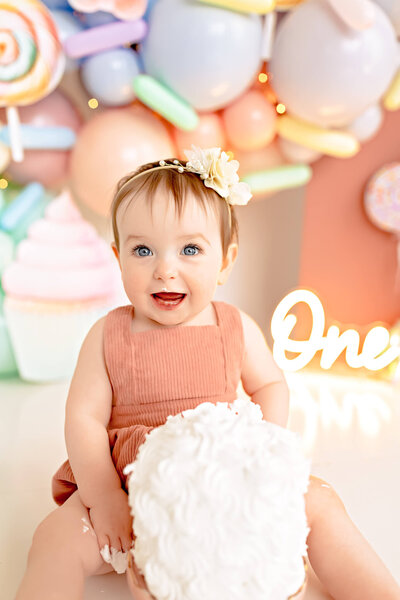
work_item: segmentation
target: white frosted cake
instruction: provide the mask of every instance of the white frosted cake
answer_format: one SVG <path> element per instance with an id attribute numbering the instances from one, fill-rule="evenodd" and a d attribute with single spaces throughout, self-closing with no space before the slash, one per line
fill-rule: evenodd
<path id="1" fill-rule="evenodd" d="M 286 600 L 301 587 L 305 576 L 303 558 L 306 554 L 306 540 L 309 530 L 306 519 L 304 495 L 308 487 L 309 463 L 303 456 L 298 435 L 263 420 L 260 407 L 246 399 L 238 399 L 231 403 L 203 403 L 196 408 L 168 418 L 166 423 L 150 432 L 139 450 L 136 461 L 126 467 L 125 472 L 129 474 L 129 499 L 132 511 L 135 542 L 132 552 L 136 567 L 143 576 L 149 591 L 156 600 L 280 600 Z"/>

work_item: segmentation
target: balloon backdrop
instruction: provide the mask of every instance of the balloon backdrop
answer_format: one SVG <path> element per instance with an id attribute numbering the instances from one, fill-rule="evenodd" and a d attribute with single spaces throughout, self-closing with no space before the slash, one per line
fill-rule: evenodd
<path id="1" fill-rule="evenodd" d="M 25 154 L 24 161 L 20 163 L 12 162 L 7 169 L 7 174 L 19 183 L 27 183 L 32 180 L 41 182 L 44 186 L 51 187 L 61 185 L 65 180 L 68 174 L 69 151 L 55 150 L 27 150 Z M 61 125 L 71 129 L 77 133 L 81 125 L 81 119 L 76 109 L 70 100 L 57 90 L 46 98 L 34 104 L 19 109 L 21 122 L 39 127 Z"/>
<path id="2" fill-rule="evenodd" d="M 117 181 L 126 173 L 132 171 L 140 164 L 157 160 L 162 156 L 167 157 L 174 155 L 174 149 L 167 129 L 164 124 L 143 106 L 136 104 L 129 108 L 117 109 L 111 109 L 96 116 L 84 125 L 81 131 L 76 145 L 72 153 L 71 164 L 71 185 L 78 197 L 83 201 L 94 211 L 103 215 L 107 215 L 112 197 Z"/>

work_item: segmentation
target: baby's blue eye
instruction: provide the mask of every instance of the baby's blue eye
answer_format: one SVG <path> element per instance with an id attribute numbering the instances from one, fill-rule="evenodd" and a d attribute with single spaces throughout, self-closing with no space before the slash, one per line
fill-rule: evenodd
<path id="1" fill-rule="evenodd" d="M 149 248 L 145 246 L 141 245 L 142 246 L 137 246 L 132 250 L 132 254 L 134 254 L 137 256 L 146 257 L 150 255 L 150 254 L 141 252 L 142 250 L 145 251 L 151 252 Z"/>
<path id="2" fill-rule="evenodd" d="M 191 244 L 186 246 L 185 245 L 184 251 L 186 250 L 190 250 L 190 252 L 186 253 L 184 253 L 188 256 L 192 256 L 197 254 L 200 250 L 201 249 L 197 246 L 193 244 Z"/>

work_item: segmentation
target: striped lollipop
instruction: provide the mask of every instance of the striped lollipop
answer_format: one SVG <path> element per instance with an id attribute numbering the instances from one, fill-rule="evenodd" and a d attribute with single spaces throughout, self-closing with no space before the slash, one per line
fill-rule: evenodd
<path id="1" fill-rule="evenodd" d="M 65 58 L 56 27 L 47 8 L 38 0 L 0 0 L 0 107 L 6 107 L 11 140 L 13 159 L 20 162 L 23 158 L 23 154 L 18 115 L 16 107 L 34 103 L 49 94 L 58 84 L 63 74 L 65 65 Z"/>

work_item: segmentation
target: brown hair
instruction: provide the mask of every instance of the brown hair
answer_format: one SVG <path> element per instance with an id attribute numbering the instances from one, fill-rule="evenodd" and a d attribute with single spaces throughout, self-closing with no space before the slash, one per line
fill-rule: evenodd
<path id="1" fill-rule="evenodd" d="M 221 238 L 223 255 L 225 259 L 229 245 L 233 242 L 238 243 L 238 225 L 233 206 L 228 206 L 227 202 L 212 189 L 205 186 L 203 181 L 198 174 L 186 171 L 182 173 L 175 167 L 170 169 L 166 168 L 152 171 L 151 169 L 159 166 L 159 161 L 143 165 L 133 172 L 120 179 L 110 208 L 114 238 L 118 251 L 119 249 L 119 237 L 116 219 L 118 208 L 127 197 L 131 201 L 143 190 L 152 211 L 152 199 L 156 190 L 160 185 L 170 191 L 180 218 L 187 192 L 191 191 L 206 214 L 207 206 L 212 209 L 220 224 Z M 167 164 L 172 163 L 175 159 L 165 159 Z M 142 173 L 142 177 L 134 177 Z M 182 161 L 182 165 L 187 164 Z"/>

